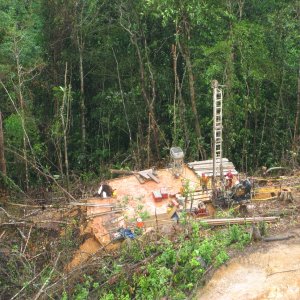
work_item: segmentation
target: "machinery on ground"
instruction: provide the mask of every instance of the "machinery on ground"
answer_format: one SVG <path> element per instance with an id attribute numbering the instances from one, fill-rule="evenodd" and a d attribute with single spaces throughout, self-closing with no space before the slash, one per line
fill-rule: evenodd
<path id="1" fill-rule="evenodd" d="M 218 188 L 213 191 L 213 195 L 212 200 L 214 206 L 222 208 L 227 208 L 232 206 L 236 204 L 243 204 L 249 202 L 251 198 L 252 185 L 249 179 L 245 179 L 228 189 L 224 189 Z"/>

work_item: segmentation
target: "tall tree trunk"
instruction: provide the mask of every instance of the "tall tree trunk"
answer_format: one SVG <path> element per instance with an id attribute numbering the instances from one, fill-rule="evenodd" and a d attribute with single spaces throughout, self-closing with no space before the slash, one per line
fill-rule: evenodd
<path id="1" fill-rule="evenodd" d="M 85 117 L 86 109 L 85 105 L 84 86 L 84 81 L 83 60 L 83 54 L 84 44 L 82 40 L 82 36 L 81 38 L 77 37 L 78 42 L 79 58 L 80 81 L 80 105 L 81 121 L 81 125 L 82 145 L 82 151 L 84 159 L 84 166 L 86 165 L 85 160 L 86 162 L 86 122 Z"/>
<path id="2" fill-rule="evenodd" d="M 296 151 L 296 155 L 298 151 L 297 151 L 299 144 L 298 146 L 299 140 L 299 127 L 300 109 L 300 60 L 299 62 L 298 79 L 297 99 L 296 114 L 296 115 L 294 127 L 293 147 L 293 150 Z"/>
<path id="3" fill-rule="evenodd" d="M 246 75 L 245 83 L 247 90 L 247 94 L 245 98 L 245 104 L 244 108 L 245 118 L 244 125 L 245 133 L 243 141 L 242 152 L 242 168 L 243 172 L 247 173 L 248 169 L 248 152 L 247 148 L 248 148 L 247 142 L 249 138 L 248 128 L 249 126 L 249 121 L 248 104 L 248 100 L 250 96 L 250 90 L 247 78 L 247 76 Z"/>
<path id="4" fill-rule="evenodd" d="M 69 169 L 68 152 L 67 135 L 69 123 L 70 98 L 71 97 L 70 92 L 71 88 L 67 83 L 67 71 L 68 73 L 67 62 L 66 64 L 65 70 L 64 89 L 63 98 L 60 115 L 61 117 L 62 127 L 63 131 L 64 151 L 65 168 L 66 180 L 67 191 L 69 191 L 69 182 L 70 184 L 69 177 Z M 66 118 L 65 115 L 65 111 L 66 113 Z"/>
<path id="5" fill-rule="evenodd" d="M 178 82 L 177 65 L 177 61 L 176 46 L 173 44 L 172 43 L 171 50 L 173 60 L 173 64 L 174 80 L 174 88 L 173 107 L 173 145 L 176 145 L 178 140 L 177 133 L 177 113 L 176 109 L 177 99 Z"/>
<path id="6" fill-rule="evenodd" d="M 159 130 L 156 118 L 155 110 L 156 94 L 156 84 L 151 66 L 151 64 L 148 53 L 148 49 L 146 37 L 143 35 L 145 53 L 146 63 L 147 68 L 148 66 L 149 78 L 150 76 L 151 90 L 151 99 L 149 94 L 150 110 L 149 108 L 151 120 L 151 124 L 153 131 L 153 138 L 154 140 L 156 153 L 158 161 L 160 161 L 159 138 Z"/>
<path id="7" fill-rule="evenodd" d="M 150 126 L 148 126 L 148 134 L 150 139 L 151 133 L 152 133 L 154 143 L 154 147 L 157 155 L 156 159 L 160 160 L 159 141 L 159 135 L 158 126 L 156 118 L 155 109 L 156 90 L 154 77 L 151 69 L 150 62 L 148 55 L 148 49 L 146 41 L 143 32 L 136 31 L 132 31 L 131 28 L 123 23 L 127 24 L 130 22 L 130 18 L 126 18 L 126 12 L 124 15 L 124 11 L 122 7 L 120 7 L 120 24 L 123 29 L 129 33 L 130 39 L 132 44 L 136 49 L 136 51 L 138 58 L 142 96 L 144 100 L 148 110 L 148 119 L 150 123 Z M 144 62 L 139 44 L 138 38 L 143 40 L 144 45 L 146 62 L 148 69 L 150 80 L 150 82 L 148 82 L 144 65 Z M 148 160 L 147 164 L 150 165 L 150 147 L 148 147 L 147 152 Z M 148 86 L 150 86 L 152 95 L 150 95 L 147 90 Z"/>
<path id="8" fill-rule="evenodd" d="M 0 170 L 5 177 L 6 175 L 6 164 L 4 150 L 4 137 L 3 133 L 2 118 L 2 114 L 0 110 Z"/>
<path id="9" fill-rule="evenodd" d="M 178 114 L 180 119 L 180 123 L 183 127 L 183 130 L 185 138 L 185 151 L 188 147 L 189 135 L 185 117 L 185 104 L 183 100 L 182 93 L 182 85 L 180 82 L 177 70 L 177 62 L 178 56 L 176 48 L 176 45 L 172 45 L 172 50 L 171 48 L 173 60 L 174 82 L 175 86 L 174 91 L 174 117 L 173 115 L 174 121 L 174 130 L 173 145 L 175 146 L 179 139 L 177 131 L 176 102 L 178 99 Z"/>
<path id="10" fill-rule="evenodd" d="M 196 136 L 197 134 L 197 148 L 199 152 L 201 160 L 202 159 L 206 159 L 206 153 L 201 143 L 202 137 L 200 125 L 197 108 L 196 103 L 195 83 L 192 65 L 190 55 L 189 49 L 185 46 L 180 43 L 179 42 L 180 49 L 186 64 L 189 81 L 189 86 L 191 105 L 194 117 Z"/>
<path id="11" fill-rule="evenodd" d="M 143 97 L 148 109 L 149 115 L 150 126 L 149 127 L 150 132 L 147 133 L 151 136 L 151 130 L 153 133 L 153 138 L 156 151 L 158 160 L 159 158 L 159 149 L 157 125 L 154 108 L 154 101 L 151 101 L 146 89 L 146 78 L 145 72 L 144 65 L 140 49 L 136 37 L 132 34 L 131 39 L 131 40 L 135 47 L 137 52 L 139 65 L 142 94 Z M 150 161 L 148 158 L 148 166 L 150 165 Z M 149 153 L 148 152 L 148 157 L 149 157 Z M 147 151 L 149 152 L 150 150 Z"/>
<path id="12" fill-rule="evenodd" d="M 20 49 L 19 49 L 17 41 L 15 37 L 14 42 L 14 53 L 16 61 L 17 73 L 18 83 L 17 87 L 17 91 L 19 99 L 21 114 L 21 116 L 20 114 L 23 131 L 23 138 L 22 136 L 23 142 L 23 153 L 25 164 L 25 180 L 26 190 L 30 189 L 29 188 L 29 171 L 27 153 L 27 144 L 25 128 L 25 105 L 23 93 L 22 89 L 23 89 L 22 68 L 21 64 L 20 63 Z"/>
<path id="13" fill-rule="evenodd" d="M 229 31 L 228 40 L 230 43 L 230 49 L 227 56 L 225 68 L 225 75 L 226 97 L 227 101 L 224 102 L 224 111 L 223 109 L 224 114 L 228 120 L 232 120 L 234 116 L 234 111 L 231 109 L 226 109 L 230 107 L 230 103 L 233 101 L 232 96 L 233 94 L 232 89 L 233 87 L 234 67 L 235 56 L 234 43 L 233 22 L 230 18 L 229 23 Z M 224 127 L 224 131 L 223 140 L 224 138 L 223 147 L 223 152 L 225 155 L 230 152 L 230 143 L 226 142 L 231 140 L 229 135 L 232 131 L 232 127 L 234 126 L 232 122 L 225 122 Z M 227 1 L 227 6 L 230 14 L 233 14 L 233 5 L 231 0 Z M 213 148 L 212 151 L 213 154 Z"/>
<path id="14" fill-rule="evenodd" d="M 116 56 L 114 49 L 112 47 L 112 49 L 116 64 L 116 67 L 118 79 L 119 88 L 122 101 L 124 112 L 126 122 L 128 130 L 129 137 L 130 143 L 130 147 L 132 147 L 132 136 L 131 130 L 129 122 L 129 120 L 126 107 L 124 94 L 121 82 L 121 80 L 119 68 L 119 63 Z M 134 149 L 132 148 L 133 153 L 134 151 Z M 133 158 L 136 159 L 136 157 Z"/>

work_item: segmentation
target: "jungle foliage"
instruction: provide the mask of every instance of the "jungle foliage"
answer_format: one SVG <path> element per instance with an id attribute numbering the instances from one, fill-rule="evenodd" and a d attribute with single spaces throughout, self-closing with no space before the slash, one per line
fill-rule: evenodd
<path id="1" fill-rule="evenodd" d="M 239 170 L 248 172 L 262 165 L 270 166 L 297 159 L 299 152 L 299 117 L 300 105 L 299 60 L 300 56 L 299 39 L 299 2 L 291 1 L 224 0 L 220 1 L 134 0 L 111 1 L 103 0 L 29 0 L 0 0 L 0 87 L 7 175 L 23 188 L 43 184 L 50 175 L 60 176 L 68 187 L 71 175 L 81 174 L 86 178 L 95 175 L 104 177 L 109 167 L 126 167 L 140 169 L 156 164 L 167 166 L 170 147 L 176 145 L 183 148 L 187 161 L 211 157 L 212 118 L 212 101 L 211 80 L 216 79 L 225 86 L 224 131 L 224 146 L 225 156 L 232 160 Z"/>

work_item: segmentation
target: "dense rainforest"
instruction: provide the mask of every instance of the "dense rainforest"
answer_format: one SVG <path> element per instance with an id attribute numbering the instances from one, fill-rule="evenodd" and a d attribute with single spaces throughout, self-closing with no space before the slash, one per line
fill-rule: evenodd
<path id="1" fill-rule="evenodd" d="M 85 180 L 96 177 L 105 178 L 109 167 L 119 168 L 142 169 L 154 165 L 167 166 L 170 146 L 179 146 L 184 150 L 186 161 L 210 158 L 212 138 L 212 97 L 211 80 L 217 80 L 224 85 L 224 155 L 234 162 L 240 171 L 250 172 L 263 165 L 269 166 L 299 162 L 300 66 L 300 49 L 299 45 L 300 9 L 299 1 L 251 0 L 194 1 L 160 0 L 131 0 L 117 1 L 95 0 L 0 0 L 0 99 L 1 121 L 0 148 L 1 174 L 23 190 L 43 185 L 55 178 L 63 178 L 66 188 L 75 177 Z"/>
<path id="2" fill-rule="evenodd" d="M 185 206 L 181 209 L 176 201 L 162 203 L 170 215 L 160 221 L 165 225 L 159 226 L 155 206 L 155 224 L 145 228 L 138 227 L 151 217 L 143 198 L 134 194 L 140 185 L 128 197 L 118 188 L 110 199 L 91 197 L 100 183 L 111 177 L 110 169 L 121 171 L 166 168 L 170 163 L 170 147 L 180 146 L 185 154 L 185 162 L 212 158 L 213 100 L 212 82 L 219 81 L 224 92 L 223 107 L 223 156 L 233 162 L 237 170 L 252 175 L 264 167 L 282 166 L 295 169 L 294 177 L 276 181 L 280 189 L 286 185 L 283 194 L 292 196 L 290 186 L 299 191 L 300 136 L 300 0 L 295 0 L 58 0 L 0 0 L 0 299 L 102 299 L 106 300 L 153 299 L 191 299 L 211 271 L 225 263 L 235 253 L 239 253 L 254 240 L 254 228 L 265 237 L 269 230 L 278 233 L 278 227 L 299 226 L 299 192 L 293 203 L 275 200 L 270 191 L 272 202 L 252 203 L 249 215 L 257 222 L 257 216 L 273 216 L 274 226 L 263 221 L 250 227 L 244 219 L 246 213 L 233 207 L 224 210 L 209 204 L 212 214 L 204 213 L 216 219 L 243 217 L 239 222 L 217 228 L 195 218 L 193 204 L 196 188 L 189 187 L 189 180 L 178 179 Z M 125 239 L 118 245 L 114 244 L 117 234 Z M 186 207 L 187 198 L 191 196 L 191 205 Z M 170 220 L 179 209 L 176 221 Z M 131 227 L 131 237 L 124 236 Z M 274 183 L 262 177 L 265 184 Z M 266 276 L 295 270 L 271 273 Z M 91 206 L 100 210 L 93 213 Z"/>

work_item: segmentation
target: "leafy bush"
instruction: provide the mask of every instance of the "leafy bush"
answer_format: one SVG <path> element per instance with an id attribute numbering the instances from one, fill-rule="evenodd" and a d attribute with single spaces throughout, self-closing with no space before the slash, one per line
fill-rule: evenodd
<path id="1" fill-rule="evenodd" d="M 227 251 L 229 247 L 235 246 L 241 249 L 250 241 L 249 235 L 245 230 L 245 226 L 233 225 L 220 231 L 212 232 L 211 236 L 202 237 L 201 234 L 202 227 L 199 222 L 192 221 L 188 227 L 190 232 L 178 235 L 176 243 L 164 237 L 158 241 L 143 243 L 143 241 L 137 240 L 131 241 L 122 247 L 120 257 L 110 262 L 110 267 L 100 269 L 98 276 L 101 279 L 106 278 L 106 282 L 102 283 L 98 280 L 93 278 L 94 274 L 89 277 L 85 277 L 85 282 L 77 287 L 73 298 L 79 300 L 96 295 L 102 300 L 118 299 L 152 299 L 159 299 L 166 296 L 171 299 L 178 300 L 185 299 L 209 267 L 219 267 L 230 258 Z M 129 261 L 132 264 L 142 264 L 135 269 L 128 271 L 124 267 Z M 109 284 L 109 278 L 118 278 Z M 147 263 L 143 264 L 144 259 Z"/>

